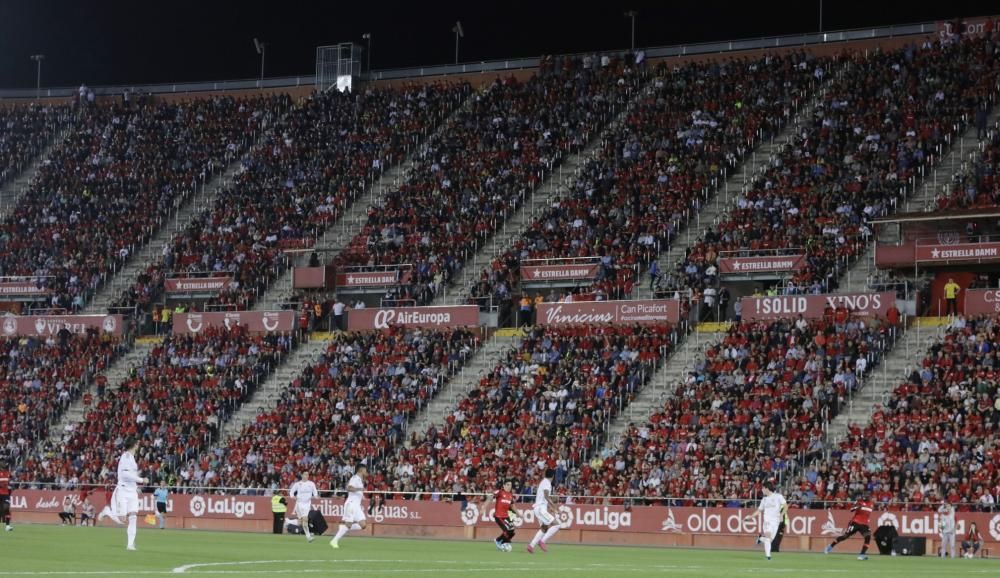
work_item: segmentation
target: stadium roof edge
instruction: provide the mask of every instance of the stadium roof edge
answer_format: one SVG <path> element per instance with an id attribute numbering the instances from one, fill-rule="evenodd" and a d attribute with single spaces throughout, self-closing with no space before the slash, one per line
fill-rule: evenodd
<path id="1" fill-rule="evenodd" d="M 643 48 L 648 58 L 660 58 L 731 52 L 771 48 L 782 48 L 935 33 L 942 23 L 936 21 L 911 24 L 804 34 L 647 48 Z M 162 94 L 233 90 L 247 90 L 289 88 L 315 85 L 315 75 L 302 75 L 276 78 L 152 84 L 122 85 L 91 87 L 97 95 L 109 95 L 122 94 L 125 90 Z M 497 72 L 538 67 L 539 57 L 470 63 L 406 68 L 373 71 L 365 80 L 397 80 L 457 74 Z M 34 99 L 36 95 L 35 89 L 0 89 L 0 98 Z M 43 88 L 41 98 L 68 97 L 76 95 L 77 87 Z M 587 52 L 624 53 L 628 50 L 612 50 Z M 987 17 L 966 17 L 967 21 Z"/>

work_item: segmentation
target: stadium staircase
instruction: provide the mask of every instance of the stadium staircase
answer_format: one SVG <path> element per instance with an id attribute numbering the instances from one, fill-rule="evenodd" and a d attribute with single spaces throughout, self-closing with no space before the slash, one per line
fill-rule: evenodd
<path id="1" fill-rule="evenodd" d="M 744 161 L 735 173 L 727 175 L 726 179 L 716 191 L 714 202 L 703 207 L 683 235 L 679 235 L 669 250 L 661 252 L 658 258 L 661 271 L 672 270 L 675 263 L 685 257 L 687 249 L 694 245 L 707 228 L 719 220 L 735 200 L 728 191 L 739 191 L 752 181 L 754 175 L 767 169 L 776 157 L 779 150 L 792 139 L 799 125 L 809 120 L 822 92 L 822 87 L 816 96 L 807 103 L 780 132 L 767 142 L 762 142 Z M 702 353 L 707 339 L 711 340 L 714 331 L 725 331 L 726 324 L 712 324 L 709 331 L 701 331 L 696 326 L 629 404 L 615 418 L 609 426 L 607 442 L 616 445 L 619 437 L 632 422 L 644 422 L 650 414 L 662 407 L 664 400 L 673 394 L 673 389 Z M 649 288 L 648 276 L 644 275 L 639 283 L 638 298 L 651 299 L 653 295 Z"/>
<path id="2" fill-rule="evenodd" d="M 813 99 L 793 115 L 792 121 L 785 124 L 780 132 L 767 141 L 757 143 L 734 172 L 725 174 L 717 183 L 712 200 L 703 205 L 688 222 L 683 232 L 678 234 L 668 249 L 660 252 L 657 259 L 659 270 L 663 272 L 673 270 L 676 263 L 684 259 L 689 249 L 698 243 L 708 229 L 723 219 L 742 191 L 751 185 L 757 174 L 767 170 L 784 146 L 792 142 L 798 126 L 811 120 L 813 111 L 824 91 L 821 87 Z M 646 271 L 641 271 L 640 280 L 636 285 L 636 299 L 654 299 L 653 292 L 650 288 L 649 277 Z"/>
<path id="3" fill-rule="evenodd" d="M 901 208 L 901 212 L 929 212 L 935 210 L 935 199 L 939 193 L 950 193 L 953 186 L 952 176 L 967 170 L 980 154 L 976 127 L 972 124 L 955 140 L 937 165 L 928 169 L 929 174 L 925 174 L 915 193 L 908 198 Z M 870 243 L 864 252 L 859 256 L 858 261 L 849 268 L 838 292 L 863 292 L 868 290 L 868 280 L 874 272 L 874 243 Z M 1000 106 L 993 108 L 988 119 L 988 126 L 995 126 L 1000 118 Z"/>
<path id="4" fill-rule="evenodd" d="M 129 376 L 133 368 L 137 368 L 143 366 L 149 353 L 162 342 L 162 338 L 142 338 L 137 340 L 126 354 L 116 359 L 103 374 L 108 380 L 105 396 L 111 396 Z M 73 402 L 57 421 L 50 426 L 48 441 L 57 444 L 61 441 L 67 425 L 81 423 L 87 418 L 82 396 Z M 96 401 L 95 387 L 92 382 L 82 393 L 92 392 Z"/>
<path id="5" fill-rule="evenodd" d="M 457 405 L 479 382 L 484 375 L 490 372 L 510 349 L 516 349 L 520 343 L 520 337 L 493 334 L 480 348 L 460 371 L 450 379 L 430 402 L 409 422 L 408 430 L 419 434 L 426 431 L 433 424 L 441 424 Z"/>
<path id="6" fill-rule="evenodd" d="M 58 133 L 52 140 L 35 158 L 30 165 L 15 178 L 0 188 L 0 219 L 7 217 L 17 205 L 22 197 L 29 189 L 39 169 L 55 149 L 74 128 L 69 126 Z"/>
<path id="7" fill-rule="evenodd" d="M 930 345 L 942 338 L 947 327 L 947 318 L 917 318 L 894 348 L 886 355 L 881 366 L 870 373 L 862 389 L 849 399 L 839 415 L 828 423 L 827 434 L 827 448 L 833 447 L 847 435 L 847 429 L 850 424 L 857 424 L 863 426 L 868 423 L 876 405 L 884 405 L 895 388 L 900 383 L 915 369 L 919 367 Z"/>
<path id="8" fill-rule="evenodd" d="M 528 202 L 524 203 L 480 249 L 474 256 L 465 263 L 454 283 L 435 298 L 431 305 L 464 304 L 473 283 L 478 279 L 481 272 L 489 266 L 494 258 L 504 253 L 514 244 L 539 216 L 545 213 L 557 197 L 573 187 L 587 163 L 601 156 L 605 138 L 615 133 L 627 119 L 637 102 L 651 93 L 654 89 L 652 82 L 647 80 L 646 87 L 639 91 L 605 128 L 597 133 L 581 152 L 563 158 L 559 166 L 554 168 L 532 194 Z"/>
<path id="9" fill-rule="evenodd" d="M 461 106 L 457 108 L 434 129 L 404 162 L 399 163 L 383 173 L 369 188 L 366 194 L 362 194 L 351 203 L 347 211 L 316 241 L 313 250 L 324 256 L 323 261 L 342 252 L 361 231 L 367 221 L 369 207 L 377 205 L 386 192 L 398 189 L 408 178 L 413 167 L 421 159 L 427 143 L 443 134 L 451 125 L 453 119 L 463 112 L 467 112 L 476 100 L 477 91 L 472 91 Z M 270 285 L 268 290 L 255 304 L 254 309 L 259 311 L 280 309 L 282 304 L 292 292 L 292 266 L 283 271 Z M 305 264 L 305 254 L 298 258 Z"/>
<path id="10" fill-rule="evenodd" d="M 266 379 L 257 389 L 246 403 L 221 427 L 220 438 L 220 445 L 224 446 L 233 438 L 240 435 L 246 425 L 253 421 L 260 410 L 266 410 L 275 406 L 282 393 L 294 380 L 300 376 L 305 367 L 316 362 L 327 346 L 330 340 L 322 339 L 313 339 L 304 343 L 300 343 Z"/>
<path id="11" fill-rule="evenodd" d="M 134 285 L 138 277 L 151 265 L 163 257 L 163 250 L 171 241 L 175 235 L 183 231 L 198 214 L 212 207 L 219 192 L 229 186 L 241 166 L 242 159 L 253 150 L 252 145 L 244 154 L 229 164 L 223 171 L 212 178 L 197 192 L 179 203 L 157 232 L 145 246 L 131 254 L 122 268 L 113 275 L 110 280 L 102 285 L 89 301 L 82 312 L 86 314 L 105 314 L 113 302 L 121 293 Z"/>
<path id="12" fill-rule="evenodd" d="M 715 339 L 713 334 L 696 331 L 685 339 L 677 349 L 673 351 L 665 362 L 639 391 L 634 398 L 610 423 L 606 441 L 612 448 L 616 447 L 620 437 L 632 423 L 639 424 L 645 423 L 648 417 L 663 407 L 666 399 L 673 395 L 674 388 L 695 365 L 699 358 L 703 356 L 705 345 Z"/>

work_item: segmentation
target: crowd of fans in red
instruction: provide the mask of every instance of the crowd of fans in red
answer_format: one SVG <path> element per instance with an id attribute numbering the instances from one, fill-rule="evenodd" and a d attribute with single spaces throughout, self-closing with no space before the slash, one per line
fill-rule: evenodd
<path id="1" fill-rule="evenodd" d="M 212 173 L 243 153 L 254 132 L 262 129 L 280 110 L 282 99 L 266 97 L 241 98 L 215 97 L 178 103 L 98 104 L 81 108 L 72 129 L 41 166 L 29 190 L 10 215 L 0 223 L 0 276 L 34 276 L 39 284 L 53 289 L 51 306 L 69 310 L 81 309 L 89 293 L 153 235 L 181 199 L 193 193 Z"/>
<path id="2" fill-rule="evenodd" d="M 645 69 L 610 56 L 599 59 L 570 57 L 545 60 L 539 73 L 524 81 L 513 78 L 498 80 L 476 96 L 469 106 L 457 112 L 443 131 L 428 142 L 404 185 L 386 194 L 378 205 L 370 208 L 366 225 L 337 260 L 339 266 L 367 267 L 410 264 L 413 268 L 411 282 L 396 298 L 426 305 L 478 249 L 531 194 L 541 181 L 568 154 L 579 152 L 604 125 L 628 103 L 645 74 Z"/>
<path id="3" fill-rule="evenodd" d="M 837 279 L 851 259 L 859 255 L 872 235 L 868 220 L 885 214 L 908 192 L 911 177 L 918 176 L 946 143 L 970 121 L 980 103 L 994 99 L 1000 65 L 992 40 L 972 37 L 948 44 L 930 42 L 897 50 L 853 54 L 822 74 L 829 79 L 810 120 L 801 127 L 765 173 L 757 175 L 747 193 L 741 194 L 727 219 L 711 229 L 669 276 L 669 284 L 699 290 L 715 281 L 718 257 L 724 252 L 730 255 L 774 254 L 780 251 L 806 254 L 807 266 L 793 276 L 790 285 L 807 289 L 815 284 L 827 291 L 836 289 Z"/>
<path id="4" fill-rule="evenodd" d="M 586 165 L 572 188 L 531 224 L 510 249 L 498 256 L 470 290 L 470 302 L 485 305 L 492 301 L 509 305 L 517 286 L 520 260 L 569 257 L 600 257 L 602 265 L 597 281 L 581 285 L 582 292 L 600 291 L 610 299 L 629 298 L 638 275 L 675 236 L 679 228 L 704 203 L 706 188 L 736 166 L 760 139 L 775 134 L 816 87 L 815 68 L 829 66 L 828 61 L 803 53 L 786 55 L 708 63 L 692 63 L 672 68 L 666 63 L 656 67 L 650 92 L 643 92 L 622 126 L 605 140 L 600 155 Z"/>
<path id="5" fill-rule="evenodd" d="M 0 337 L 0 452 L 17 462 L 27 455 L 37 442 L 45 438 L 51 425 L 81 393 L 123 350 L 120 340 L 93 331 L 82 335 L 71 335 L 65 329 L 58 334 L 43 337 Z"/>
<path id="6" fill-rule="evenodd" d="M 672 349 L 674 336 L 668 326 L 591 326 L 583 325 L 559 328 L 534 328 L 525 336 L 519 347 L 510 351 L 455 408 L 445 422 L 424 432 L 412 432 L 406 447 L 384 465 L 386 486 L 399 491 L 422 491 L 491 492 L 504 477 L 535 481 L 548 466 L 556 470 L 556 483 L 569 493 L 577 489 L 575 473 L 606 437 L 608 425 L 647 382 Z"/>
<path id="7" fill-rule="evenodd" d="M 392 454 L 396 445 L 404 436 L 409 418 L 422 408 L 479 347 L 479 334 L 465 329 L 441 330 L 406 329 L 395 327 L 385 331 L 341 333 L 334 337 L 321 359 L 306 368 L 300 377 L 293 381 L 273 409 L 258 414 L 255 421 L 233 439 L 213 464 L 227 487 L 288 488 L 300 471 L 309 471 L 319 487 L 344 487 L 357 463 L 364 460 L 371 465 Z M 372 467 L 375 478 L 368 483 L 380 488 L 382 475 Z"/>
<path id="8" fill-rule="evenodd" d="M 832 449 L 829 461 L 807 471 L 791 498 L 804 503 L 820 504 L 828 500 L 844 500 L 858 492 L 868 492 L 884 507 L 906 502 L 909 508 L 931 508 L 942 501 L 953 503 L 961 510 L 993 511 L 1000 496 L 1000 442 L 996 434 L 1000 421 L 1000 392 L 997 384 L 1000 377 L 1000 316 L 984 316 L 972 318 L 956 317 L 943 339 L 931 346 L 923 360 L 907 379 L 898 385 L 884 407 L 877 407 L 868 424 L 851 424 L 846 439 Z"/>
<path id="9" fill-rule="evenodd" d="M 121 454 L 123 440 L 130 435 L 140 438 L 141 444 L 136 459 L 141 469 L 154 479 L 172 480 L 177 484 L 213 485 L 205 454 L 216 440 L 219 429 L 295 345 L 294 336 L 279 334 L 249 334 L 244 327 L 214 327 L 197 334 L 173 334 L 153 349 L 143 365 L 115 391 L 106 391 L 89 401 L 84 420 L 63 434 L 61 442 L 48 444 L 27 459 L 24 466 L 26 479 L 63 485 L 79 483 L 104 483 L 113 477 L 115 464 L 106 457 Z"/>
<path id="10" fill-rule="evenodd" d="M 33 103 L 28 105 L 18 105 L 0 108 L 0 186 L 4 185 L 26 169 L 32 162 L 50 143 L 55 136 L 72 123 L 74 115 L 72 108 L 65 105 L 41 105 Z"/>
<path id="11" fill-rule="evenodd" d="M 460 104 L 470 90 L 467 84 L 432 84 L 399 89 L 369 89 L 350 94 L 333 91 L 313 95 L 281 117 L 245 159 L 232 184 L 219 193 L 214 206 L 198 215 L 183 232 L 174 237 L 159 262 L 152 265 L 118 301 L 117 305 L 146 305 L 158 296 L 166 276 L 232 276 L 235 282 L 214 301 L 247 310 L 259 294 L 289 264 L 283 249 L 299 249 L 311 246 L 317 238 L 382 173 L 414 150 L 425 134 Z"/>

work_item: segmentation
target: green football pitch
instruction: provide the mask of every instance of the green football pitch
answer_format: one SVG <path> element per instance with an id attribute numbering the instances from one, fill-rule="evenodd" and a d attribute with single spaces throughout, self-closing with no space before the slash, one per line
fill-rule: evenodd
<path id="1" fill-rule="evenodd" d="M 0 576 L 72 576 L 215 575 L 261 577 L 305 574 L 339 576 L 389 576 L 412 575 L 449 576 L 515 575 L 538 576 L 651 576 L 656 575 L 731 578 L 744 575 L 777 576 L 868 575 L 882 577 L 1000 576 L 1000 560 L 977 560 L 871 556 L 869 561 L 858 561 L 853 554 L 778 554 L 768 563 L 760 551 L 714 551 L 710 550 L 551 545 L 548 553 L 527 554 L 519 543 L 511 553 L 499 553 L 490 542 L 471 542 L 344 537 L 339 550 L 330 549 L 327 538 L 319 537 L 311 545 L 300 536 L 192 531 L 160 531 L 144 526 L 139 529 L 136 551 L 125 551 L 125 529 L 23 525 L 11 533 L 0 532 Z"/>

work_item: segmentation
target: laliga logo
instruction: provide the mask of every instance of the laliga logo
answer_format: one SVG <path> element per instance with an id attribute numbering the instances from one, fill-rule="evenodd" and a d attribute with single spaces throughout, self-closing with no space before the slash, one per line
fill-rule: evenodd
<path id="1" fill-rule="evenodd" d="M 389 309 L 382 309 L 375 314 L 374 325 L 375 329 L 387 329 L 389 325 L 395 318 L 396 314 L 395 310 Z"/>
<path id="2" fill-rule="evenodd" d="M 116 319 L 112 316 L 108 316 L 104 318 L 102 326 L 105 332 L 114 332 L 117 327 L 117 323 Z"/>
<path id="3" fill-rule="evenodd" d="M 996 540 L 1000 541 L 1000 514 L 996 514 L 991 520 L 989 524 L 989 531 L 991 536 Z"/>
<path id="4" fill-rule="evenodd" d="M 569 506 L 563 505 L 559 507 L 555 518 L 560 527 L 567 530 L 572 524 L 573 520 L 573 511 Z"/>
<path id="5" fill-rule="evenodd" d="M 477 505 L 470 502 L 461 513 L 461 518 L 463 523 L 468 526 L 475 525 L 479 515 L 479 510 Z"/>
<path id="6" fill-rule="evenodd" d="M 683 531 L 683 526 L 677 523 L 673 512 L 672 508 L 668 508 L 668 517 L 662 522 L 662 526 L 661 531 L 679 533 Z"/>
<path id="7" fill-rule="evenodd" d="M 17 330 L 17 319 L 14 317 L 6 317 L 3 322 L 3 332 L 8 335 L 16 334 Z"/>
<path id="8" fill-rule="evenodd" d="M 898 518 L 894 514 L 890 512 L 886 512 L 881 515 L 878 520 L 877 526 L 890 525 L 894 526 L 898 529 L 900 526 Z"/>
<path id="9" fill-rule="evenodd" d="M 827 509 L 827 521 L 822 525 L 821 530 L 821 535 L 838 535 L 842 534 L 843 530 L 841 528 L 837 527 L 831 511 Z"/>
<path id="10" fill-rule="evenodd" d="M 43 334 L 46 326 L 45 320 L 39 317 L 35 323 L 35 329 L 37 334 Z"/>
<path id="11" fill-rule="evenodd" d="M 189 331 L 196 333 L 200 332 L 203 328 L 202 317 L 200 314 L 189 314 L 186 319 L 186 325 Z"/>
<path id="12" fill-rule="evenodd" d="M 200 496 L 193 496 L 190 501 L 190 505 L 189 505 L 191 512 L 194 517 L 199 517 L 203 516 L 206 510 L 206 504 L 204 499 Z"/>

